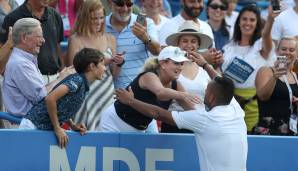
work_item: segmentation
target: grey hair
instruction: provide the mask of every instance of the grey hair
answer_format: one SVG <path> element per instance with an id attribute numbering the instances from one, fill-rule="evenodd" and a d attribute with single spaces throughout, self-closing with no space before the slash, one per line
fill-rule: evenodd
<path id="1" fill-rule="evenodd" d="M 31 34 L 36 27 L 40 26 L 40 22 L 36 19 L 32 18 L 22 18 L 18 20 L 17 20 L 15 24 L 13 25 L 12 32 L 12 38 L 14 45 L 16 45 L 20 43 L 21 34 L 22 35 L 27 35 Z"/>

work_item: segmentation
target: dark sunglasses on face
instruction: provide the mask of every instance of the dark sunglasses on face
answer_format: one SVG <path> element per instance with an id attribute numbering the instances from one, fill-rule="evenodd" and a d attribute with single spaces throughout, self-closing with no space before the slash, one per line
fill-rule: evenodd
<path id="1" fill-rule="evenodd" d="M 215 10 L 219 8 L 219 9 L 224 11 L 228 9 L 227 8 L 225 5 L 214 4 L 210 4 L 209 7 Z"/>
<path id="2" fill-rule="evenodd" d="M 120 7 L 124 7 L 125 4 L 127 7 L 132 7 L 133 5 L 133 3 L 129 1 L 119 0 L 113 0 L 113 1 L 116 5 Z"/>

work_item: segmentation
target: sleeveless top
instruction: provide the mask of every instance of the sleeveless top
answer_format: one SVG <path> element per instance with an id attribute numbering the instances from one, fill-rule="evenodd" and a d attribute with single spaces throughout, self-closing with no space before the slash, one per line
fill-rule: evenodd
<path id="1" fill-rule="evenodd" d="M 287 122 L 288 122 L 291 113 L 290 109 L 289 92 L 285 83 L 278 79 L 275 86 L 272 94 L 269 100 L 265 101 L 258 100 L 259 106 L 260 117 L 272 117 L 276 119 L 281 119 Z M 290 84 L 291 90 L 292 88 L 293 96 L 294 96 L 298 97 L 298 87 L 296 83 L 294 84 Z M 296 111 L 296 105 L 293 104 L 294 110 L 295 113 Z"/>
<path id="2" fill-rule="evenodd" d="M 152 120 L 152 118 L 146 116 L 135 110 L 131 107 L 122 103 L 118 100 L 116 100 L 114 104 L 115 109 L 117 114 L 123 121 L 137 129 L 141 130 L 145 130 L 148 126 Z M 172 100 L 164 101 L 159 101 L 154 93 L 148 90 L 142 89 L 139 85 L 139 80 L 141 76 L 148 72 L 144 72 L 140 74 L 128 85 L 126 89 L 130 86 L 132 90 L 134 93 L 135 98 L 143 102 L 161 107 L 165 109 L 168 109 L 169 105 L 171 104 Z M 175 80 L 171 82 L 173 83 L 171 88 L 175 90 L 177 89 L 177 81 Z M 158 73 L 154 72 L 153 73 L 157 75 L 157 74 Z"/>
<path id="3" fill-rule="evenodd" d="M 111 105 L 114 101 L 113 94 L 114 96 L 114 90 L 113 77 L 110 69 L 108 68 L 107 68 L 104 73 L 102 80 L 96 80 L 90 84 L 90 90 L 83 104 L 80 109 L 76 114 L 75 117 L 75 121 L 78 122 L 85 123 L 87 130 L 95 130 L 99 123 L 100 122 L 101 114 L 105 109 Z M 111 58 L 112 56 L 112 51 L 108 44 L 106 49 L 102 53 L 104 54 L 105 58 Z M 85 47 L 86 47 L 81 39 L 79 39 L 81 44 L 81 49 Z M 106 39 L 106 42 L 109 42 L 110 38 L 110 36 L 105 35 Z"/>
<path id="4" fill-rule="evenodd" d="M 265 101 L 258 100 L 259 104 L 259 108 L 260 114 L 259 121 L 257 125 L 253 130 L 255 135 L 256 134 L 260 134 L 281 135 L 291 135 L 295 134 L 289 129 L 289 118 L 291 114 L 290 106 L 289 93 L 289 92 L 285 83 L 280 80 L 277 80 L 272 94 L 269 100 Z M 297 97 L 298 93 L 298 87 L 296 83 L 294 84 L 290 84 L 291 89 L 293 93 L 294 94 L 292 95 Z M 297 110 L 296 106 L 297 105 L 293 104 L 293 109 L 295 113 Z"/>

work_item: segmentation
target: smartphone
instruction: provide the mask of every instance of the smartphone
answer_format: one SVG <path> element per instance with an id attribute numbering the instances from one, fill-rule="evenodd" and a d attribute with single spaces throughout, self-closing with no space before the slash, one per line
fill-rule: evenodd
<path id="1" fill-rule="evenodd" d="M 121 52 L 123 53 L 117 53 L 117 55 L 125 55 L 126 51 Z"/>
<path id="2" fill-rule="evenodd" d="M 287 57 L 285 56 L 277 56 L 278 66 L 278 68 L 287 68 Z"/>
<path id="3" fill-rule="evenodd" d="M 137 22 L 142 25 L 144 26 L 146 21 L 146 14 L 140 13 L 139 13 L 137 17 L 136 22 Z"/>
<path id="4" fill-rule="evenodd" d="M 280 0 L 271 0 L 272 9 L 274 13 L 282 12 L 281 11 Z"/>

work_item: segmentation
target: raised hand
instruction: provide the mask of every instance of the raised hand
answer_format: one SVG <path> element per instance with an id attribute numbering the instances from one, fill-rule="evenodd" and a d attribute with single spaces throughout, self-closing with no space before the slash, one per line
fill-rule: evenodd
<path id="1" fill-rule="evenodd" d="M 188 52 L 188 58 L 192 61 L 197 63 L 197 65 L 201 66 L 205 64 L 207 62 L 203 56 L 196 52 L 192 51 Z"/>
<path id="2" fill-rule="evenodd" d="M 280 61 L 277 60 L 277 62 L 276 60 L 273 67 L 271 67 L 273 74 L 274 77 L 277 78 L 281 77 L 282 76 L 287 74 L 287 67 L 280 67 Z"/>
<path id="3" fill-rule="evenodd" d="M 145 26 L 144 26 L 137 22 L 136 21 L 132 27 L 132 31 L 135 36 L 144 42 L 147 42 L 149 38 L 149 36 L 147 32 L 147 28 L 145 23 Z"/>

